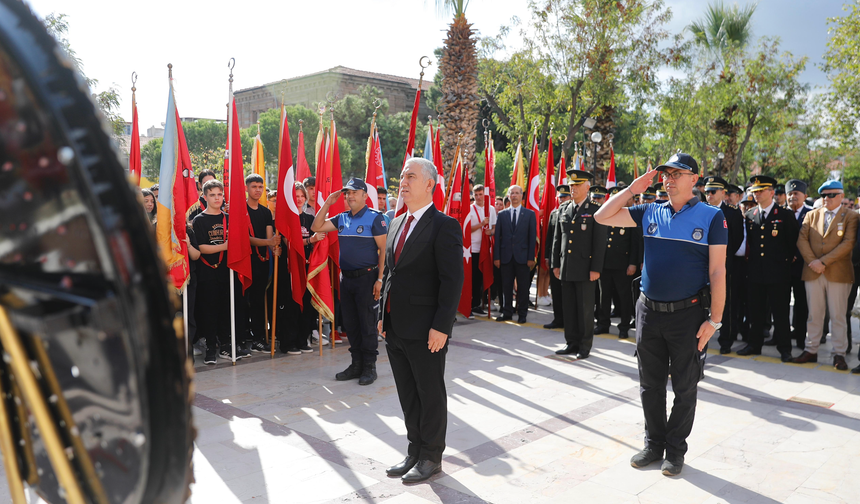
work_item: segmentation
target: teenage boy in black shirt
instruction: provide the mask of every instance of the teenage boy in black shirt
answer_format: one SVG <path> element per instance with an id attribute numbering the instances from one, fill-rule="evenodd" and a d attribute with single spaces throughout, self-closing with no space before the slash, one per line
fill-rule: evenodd
<path id="1" fill-rule="evenodd" d="M 205 364 L 215 364 L 219 349 L 222 357 L 230 358 L 231 352 L 230 334 L 231 330 L 229 276 L 232 272 L 227 265 L 227 242 L 224 238 L 229 217 L 220 210 L 224 196 L 222 183 L 216 180 L 211 180 L 204 184 L 203 191 L 207 204 L 205 211 L 194 218 L 192 226 L 201 254 L 197 269 L 198 279 L 195 315 L 198 330 L 202 338 L 206 338 L 207 348 L 204 360 Z M 238 347 L 235 355 L 240 358 L 250 354 Z"/>
<path id="2" fill-rule="evenodd" d="M 259 204 L 259 199 L 265 195 L 264 179 L 258 174 L 249 174 L 245 180 L 247 195 L 247 204 L 250 223 L 250 234 L 252 274 L 252 285 L 245 291 L 244 298 L 250 320 L 251 337 L 248 350 L 256 352 L 270 353 L 270 347 L 267 343 L 266 290 L 269 280 L 269 266 L 270 254 L 269 247 L 274 247 L 278 245 L 278 238 L 274 237 L 272 213 L 265 207 Z"/>

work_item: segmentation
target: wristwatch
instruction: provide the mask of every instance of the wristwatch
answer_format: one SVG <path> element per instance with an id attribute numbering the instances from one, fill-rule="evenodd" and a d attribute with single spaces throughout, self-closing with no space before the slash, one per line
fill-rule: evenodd
<path id="1" fill-rule="evenodd" d="M 706 321 L 713 327 L 715 331 L 720 329 L 722 325 L 722 323 L 712 321 L 710 318 Z"/>

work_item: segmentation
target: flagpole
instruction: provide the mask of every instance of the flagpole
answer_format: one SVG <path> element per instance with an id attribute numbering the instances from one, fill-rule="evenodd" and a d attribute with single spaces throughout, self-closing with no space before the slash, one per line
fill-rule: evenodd
<path id="1" fill-rule="evenodd" d="M 334 120 L 334 104 L 339 95 L 335 94 L 332 99 L 328 98 L 328 92 L 326 96 L 329 103 L 330 117 L 331 122 L 330 131 L 332 136 L 331 143 L 332 153 L 331 155 L 334 160 L 334 155 L 336 132 Z M 331 345 L 331 349 L 334 350 L 336 345 L 336 340 L 339 336 L 336 330 L 336 316 L 334 316 L 334 311 L 332 311 L 333 317 L 331 321 L 331 335 L 330 339 Z M 333 303 L 336 299 L 335 292 L 335 280 L 334 267 L 329 266 L 332 297 Z M 328 174 L 329 179 L 333 177 L 333 171 Z M 332 261 L 330 257 L 327 260 L 331 265 Z"/>
<path id="2" fill-rule="evenodd" d="M 228 137 L 230 141 L 230 147 L 227 152 L 228 160 L 228 165 L 232 166 L 233 144 L 235 140 L 232 136 L 233 98 L 233 75 L 232 71 L 235 65 L 235 58 L 231 58 L 227 65 L 230 70 L 229 79 L 229 93 L 228 116 Z M 235 291 L 234 287 L 235 279 L 235 272 L 230 271 L 230 290 L 231 304 L 230 308 L 231 312 L 231 357 L 232 365 L 236 365 L 236 333 L 237 327 L 236 323 L 235 302 Z"/>
<path id="3" fill-rule="evenodd" d="M 280 256 L 273 255 L 273 260 L 275 260 L 274 268 L 273 291 L 273 303 L 272 310 L 273 316 L 270 343 L 270 356 L 274 359 L 275 349 L 276 326 L 278 315 L 278 309 L 277 298 L 278 300 L 279 260 Z M 282 97 L 280 110 L 281 116 L 279 124 L 279 141 L 278 152 L 280 157 L 283 140 L 284 102 L 284 98 L 285 88 L 282 88 Z M 275 229 L 275 236 L 278 237 L 278 248 L 281 248 L 282 239 L 281 241 L 279 230 Z M 281 183 L 279 178 L 276 185 Z M 289 245 L 286 252 L 289 253 Z M 285 253 L 282 248 L 281 254 Z M 286 199 L 286 194 L 283 195 Z"/>
<path id="4" fill-rule="evenodd" d="M 188 327 L 189 320 L 188 315 L 188 311 L 187 287 L 182 291 L 183 309 L 183 314 L 184 334 L 186 354 L 186 360 L 189 355 L 190 348 L 190 344 L 188 334 Z"/>
<path id="5" fill-rule="evenodd" d="M 443 202 L 443 209 L 447 209 L 447 205 L 452 187 L 458 158 L 459 156 L 461 142 L 463 135 L 462 131 L 461 133 L 458 133 L 458 141 L 453 162 L 445 195 Z"/>

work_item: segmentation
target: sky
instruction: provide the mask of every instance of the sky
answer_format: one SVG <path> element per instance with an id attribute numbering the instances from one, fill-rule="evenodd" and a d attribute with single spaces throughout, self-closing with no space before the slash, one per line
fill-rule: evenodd
<path id="1" fill-rule="evenodd" d="M 131 120 L 131 73 L 138 73 L 137 98 L 141 132 L 165 121 L 168 90 L 167 63 L 173 63 L 177 107 L 182 117 L 225 118 L 228 93 L 228 60 L 236 58 L 233 88 L 237 90 L 340 66 L 413 78 L 420 74 L 419 57 L 426 55 L 434 60 L 425 77 L 432 79 L 438 66 L 432 52 L 443 43 L 450 16 L 438 16 L 433 0 L 360 0 L 227 2 L 219 0 L 150 0 L 146 2 L 118 2 L 114 0 L 26 0 L 40 18 L 52 13 L 67 13 L 70 29 L 67 38 L 83 63 L 86 76 L 99 80 L 98 92 L 114 84 L 120 92 L 122 117 Z M 801 79 L 815 86 L 827 86 L 826 78 L 816 66 L 827 48 L 827 17 L 844 16 L 841 0 L 760 0 L 754 19 L 754 36 L 780 36 L 784 50 L 811 58 Z M 493 36 L 515 16 L 528 19 L 528 0 L 470 0 L 465 15 L 480 36 Z M 703 14 L 705 0 L 664 0 L 674 14 L 668 30 L 676 33 Z"/>

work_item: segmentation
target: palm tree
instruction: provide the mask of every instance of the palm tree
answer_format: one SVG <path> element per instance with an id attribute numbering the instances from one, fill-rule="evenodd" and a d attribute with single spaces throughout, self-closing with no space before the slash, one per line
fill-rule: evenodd
<path id="1" fill-rule="evenodd" d="M 443 144 L 443 158 L 453 165 L 457 162 L 453 158 L 457 144 L 459 132 L 463 134 L 461 146 L 465 169 L 472 173 L 475 165 L 476 131 L 479 113 L 478 82 L 478 68 L 476 42 L 471 24 L 467 22 L 464 13 L 469 0 L 436 0 L 437 10 L 443 14 L 453 14 L 454 18 L 448 29 L 442 52 L 440 67 L 442 75 L 442 97 L 440 101 L 441 121 L 444 127 L 442 131 Z"/>
<path id="2" fill-rule="evenodd" d="M 736 4 L 727 7 L 721 0 L 708 6 L 704 18 L 693 22 L 686 28 L 693 34 L 694 42 L 719 64 L 723 69 L 720 75 L 720 83 L 731 83 L 734 77 L 733 67 L 737 59 L 752 39 L 752 18 L 757 6 L 756 2 L 741 8 Z M 724 151 L 725 157 L 721 163 L 721 171 L 725 172 L 735 166 L 735 158 L 738 148 L 737 143 L 738 127 L 735 123 L 734 116 L 737 110 L 737 104 L 729 104 L 723 108 L 722 113 L 714 122 L 714 128 L 718 134 L 727 137 Z"/>

